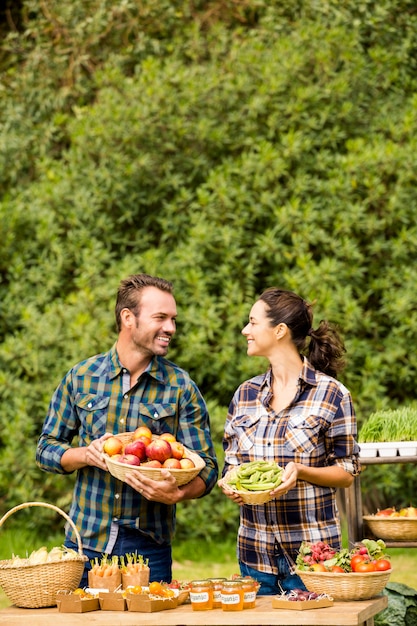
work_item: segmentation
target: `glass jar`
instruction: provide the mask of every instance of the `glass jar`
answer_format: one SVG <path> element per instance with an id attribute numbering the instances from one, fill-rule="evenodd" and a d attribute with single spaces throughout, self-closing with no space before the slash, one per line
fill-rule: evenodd
<path id="1" fill-rule="evenodd" d="M 194 611 L 201 611 L 214 609 L 213 608 L 214 591 L 213 584 L 210 580 L 207 579 L 203 580 L 195 580 L 190 582 L 190 602 Z"/>
<path id="2" fill-rule="evenodd" d="M 213 586 L 213 609 L 222 608 L 221 592 L 223 584 L 227 579 L 225 578 L 210 578 L 212 579 L 208 579 L 212 582 Z"/>
<path id="3" fill-rule="evenodd" d="M 244 594 L 243 609 L 248 609 L 255 608 L 256 597 L 259 586 L 259 583 L 254 579 L 250 577 L 243 577 L 241 580 Z"/>
<path id="4" fill-rule="evenodd" d="M 243 592 L 242 580 L 234 580 L 230 581 L 228 580 L 223 582 L 221 593 L 222 611 L 238 611 L 243 610 L 244 590 Z"/>

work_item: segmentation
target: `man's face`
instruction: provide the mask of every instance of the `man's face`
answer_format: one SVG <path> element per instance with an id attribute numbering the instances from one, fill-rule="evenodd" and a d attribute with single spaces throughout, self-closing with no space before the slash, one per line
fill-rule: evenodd
<path id="1" fill-rule="evenodd" d="M 163 356 L 167 354 L 170 341 L 176 330 L 176 320 L 177 312 L 175 298 L 169 293 L 162 291 L 155 287 L 149 286 L 142 291 L 138 314 L 135 326 L 132 330 L 132 340 L 139 352 L 148 356 L 158 355 Z"/>

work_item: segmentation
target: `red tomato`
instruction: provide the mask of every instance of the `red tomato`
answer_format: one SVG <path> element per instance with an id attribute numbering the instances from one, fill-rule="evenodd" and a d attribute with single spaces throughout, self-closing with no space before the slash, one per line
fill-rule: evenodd
<path id="1" fill-rule="evenodd" d="M 376 571 L 386 571 L 390 569 L 391 569 L 391 564 L 389 560 L 387 559 L 381 558 L 377 560 L 376 559 L 375 565 Z"/>
<path id="2" fill-rule="evenodd" d="M 367 561 L 363 561 L 357 563 L 354 570 L 355 573 L 360 573 L 375 572 L 376 570 L 376 566 L 374 562 Z"/>
<path id="3" fill-rule="evenodd" d="M 332 566 L 330 571 L 332 572 L 341 573 L 345 573 L 345 571 L 342 567 L 335 565 L 333 566 Z"/>
<path id="4" fill-rule="evenodd" d="M 366 560 L 366 559 L 365 555 L 357 554 L 355 554 L 351 559 L 350 563 L 352 570 L 352 571 L 356 571 L 355 569 L 356 565 Z"/>

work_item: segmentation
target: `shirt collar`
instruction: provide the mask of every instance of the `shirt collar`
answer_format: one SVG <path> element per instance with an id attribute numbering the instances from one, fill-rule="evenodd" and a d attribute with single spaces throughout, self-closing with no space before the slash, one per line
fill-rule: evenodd
<path id="1" fill-rule="evenodd" d="M 306 384 L 312 387 L 317 386 L 316 372 L 315 368 L 311 365 L 305 356 L 302 356 L 303 363 L 299 378 Z M 272 381 L 272 368 L 270 367 L 265 374 L 264 379 L 260 387 L 265 390 L 270 390 Z"/>
<path id="2" fill-rule="evenodd" d="M 124 367 L 121 363 L 117 351 L 117 342 L 115 342 L 109 352 L 109 376 L 111 380 L 122 374 Z M 158 381 L 164 383 L 166 379 L 162 359 L 155 355 L 152 358 L 148 366 L 145 371 L 146 373 L 154 378 Z"/>

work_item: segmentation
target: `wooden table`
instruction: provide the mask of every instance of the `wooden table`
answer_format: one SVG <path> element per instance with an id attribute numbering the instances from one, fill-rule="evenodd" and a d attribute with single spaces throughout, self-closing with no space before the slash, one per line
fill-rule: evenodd
<path id="1" fill-rule="evenodd" d="M 294 610 L 273 609 L 270 596 L 257 597 L 255 608 L 237 612 L 226 612 L 219 609 L 208 611 L 193 611 L 190 605 L 183 605 L 171 610 L 151 613 L 102 611 L 93 611 L 81 614 L 73 613 L 59 613 L 57 608 L 37 609 L 29 609 L 9 607 L 0 611 L 0 626 L 80 626 L 188 626 L 275 626 L 374 626 L 374 617 L 388 605 L 388 596 L 379 596 L 370 600 L 354 602 L 335 602 L 332 607 L 300 611 Z"/>

